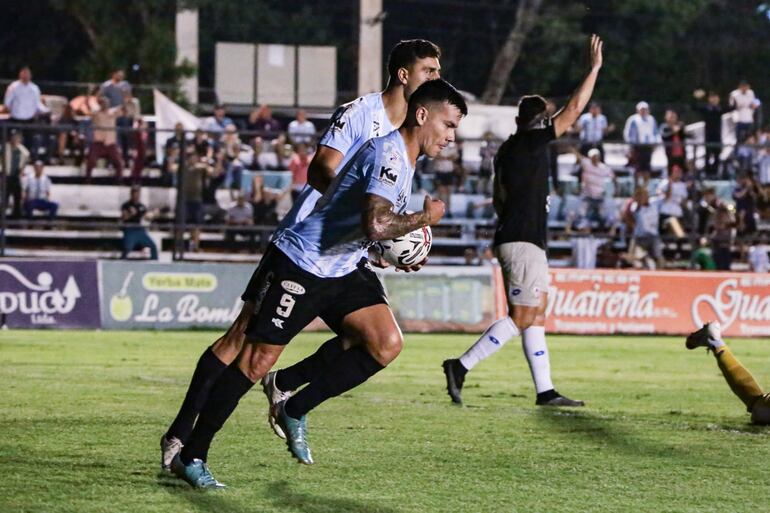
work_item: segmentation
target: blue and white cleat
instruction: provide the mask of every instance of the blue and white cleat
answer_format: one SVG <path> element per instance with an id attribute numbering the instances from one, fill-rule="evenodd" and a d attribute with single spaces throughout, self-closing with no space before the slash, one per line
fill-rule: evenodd
<path id="1" fill-rule="evenodd" d="M 284 408 L 286 401 L 282 401 L 276 405 L 276 421 L 286 435 L 286 442 L 290 453 L 301 463 L 311 466 L 314 462 L 307 441 L 307 429 L 306 416 L 303 415 L 300 419 L 295 419 L 287 415 Z"/>
<path id="2" fill-rule="evenodd" d="M 184 465 L 178 453 L 171 462 L 171 469 L 174 475 L 190 484 L 193 488 L 205 490 L 212 489 L 223 489 L 227 487 L 224 484 L 219 482 L 214 478 L 205 462 L 196 458 L 188 465 Z"/>
<path id="3" fill-rule="evenodd" d="M 277 422 L 277 404 L 288 399 L 293 395 L 294 391 L 283 392 L 276 387 L 275 382 L 277 371 L 273 371 L 266 374 L 261 381 L 263 391 L 267 398 L 269 404 L 268 417 L 268 421 L 271 428 L 278 437 L 285 440 L 286 436 L 284 432 Z"/>

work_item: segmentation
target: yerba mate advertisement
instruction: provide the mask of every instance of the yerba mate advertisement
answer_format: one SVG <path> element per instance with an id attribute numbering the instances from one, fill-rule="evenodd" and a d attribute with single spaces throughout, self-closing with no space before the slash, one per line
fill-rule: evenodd
<path id="1" fill-rule="evenodd" d="M 119 262 L 101 262 L 102 298 L 102 327 L 114 329 L 157 329 L 211 327 L 228 327 L 241 310 L 242 303 L 240 297 L 256 266 L 249 264 L 170 264 Z"/>

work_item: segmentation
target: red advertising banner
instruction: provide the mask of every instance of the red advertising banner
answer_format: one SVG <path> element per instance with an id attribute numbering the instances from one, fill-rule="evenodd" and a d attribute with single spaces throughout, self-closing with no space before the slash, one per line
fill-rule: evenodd
<path id="1" fill-rule="evenodd" d="M 686 334 L 713 320 L 720 321 L 724 335 L 735 337 L 770 336 L 770 274 L 740 273 L 552 269 L 550 279 L 546 329 L 554 333 L 591 334 L 635 333 L 648 334 Z"/>

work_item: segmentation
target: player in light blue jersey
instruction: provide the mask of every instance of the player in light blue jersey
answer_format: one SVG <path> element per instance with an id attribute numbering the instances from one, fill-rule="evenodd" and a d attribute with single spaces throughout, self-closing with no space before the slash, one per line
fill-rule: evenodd
<path id="1" fill-rule="evenodd" d="M 398 42 L 391 52 L 388 61 L 389 82 L 383 92 L 368 94 L 338 108 L 320 142 L 308 170 L 309 183 L 297 198 L 292 209 L 279 226 L 279 231 L 304 219 L 313 209 L 317 200 L 326 189 L 336 174 L 364 143 L 374 137 L 385 135 L 404 122 L 409 96 L 425 81 L 438 78 L 440 70 L 440 48 L 427 40 L 415 39 Z M 230 329 L 201 355 L 179 412 L 161 439 L 161 467 L 168 471 L 173 456 L 180 450 L 193 428 L 194 423 L 213 383 L 238 354 L 244 341 L 243 326 L 239 325 L 237 329 Z M 263 386 L 271 403 L 288 395 L 280 390 L 291 391 L 306 383 L 350 344 L 339 336 L 325 343 L 311 356 L 289 368 L 282 370 L 277 380 L 275 373 L 266 376 Z M 280 437 L 284 433 L 274 425 L 273 417 L 269 417 L 272 427 Z M 276 381 L 282 386 L 281 390 L 275 386 Z"/>
<path id="2" fill-rule="evenodd" d="M 444 203 L 425 196 L 423 211 L 411 214 L 403 213 L 411 192 L 411 180 L 416 160 L 421 153 L 433 157 L 455 139 L 455 131 L 467 110 L 463 97 L 448 83 L 439 79 L 427 82 L 415 91 L 410 99 L 405 122 L 398 130 L 364 145 L 344 167 L 327 190 L 314 211 L 304 220 L 279 234 L 242 295 L 244 302 L 246 343 L 235 362 L 224 371 L 213 386 L 187 443 L 171 464 L 174 473 L 195 487 L 212 488 L 221 486 L 210 474 L 206 461 L 211 442 L 248 390 L 269 371 L 288 342 L 316 317 L 321 317 L 329 326 L 356 342 L 352 348 L 343 352 L 306 386 L 288 399 L 276 405 L 278 422 L 285 433 L 290 451 L 301 463 L 313 464 L 307 439 L 306 414 L 324 401 L 358 386 L 393 361 L 401 351 L 403 339 L 381 284 L 370 267 L 356 264 L 372 242 L 401 236 L 417 228 L 436 224 L 444 214 Z"/>

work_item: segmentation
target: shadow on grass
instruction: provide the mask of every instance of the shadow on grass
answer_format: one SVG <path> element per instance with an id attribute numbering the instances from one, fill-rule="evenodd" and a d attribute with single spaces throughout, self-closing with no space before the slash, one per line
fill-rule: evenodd
<path id="1" fill-rule="evenodd" d="M 315 495 L 293 491 L 287 481 L 276 481 L 267 486 L 265 499 L 271 502 L 274 510 L 279 511 L 291 511 L 301 513 L 395 513 L 398 511 L 379 504 L 371 504 L 351 499 Z M 228 495 L 228 490 L 210 491 L 192 490 L 186 483 L 169 476 L 158 474 L 158 483 L 174 496 L 185 499 L 198 511 L 216 513 L 255 513 L 262 512 L 267 509 L 264 504 L 256 504 L 252 506 L 237 505 Z"/>
<path id="2" fill-rule="evenodd" d="M 351 513 L 396 513 L 394 509 L 375 503 L 367 503 L 353 499 L 322 496 L 293 491 L 286 481 L 276 481 L 269 485 L 267 493 L 275 508 L 282 510 L 287 509 L 303 513 L 336 513 L 340 512 Z"/>
<path id="3" fill-rule="evenodd" d="M 653 441 L 641 438 L 615 420 L 611 418 L 584 411 L 547 409 L 543 408 L 537 410 L 536 420 L 543 424 L 547 424 L 550 430 L 571 435 L 580 436 L 598 445 L 633 454 L 657 457 L 676 457 L 684 458 L 688 456 L 675 447 L 663 444 L 657 444 Z"/>

